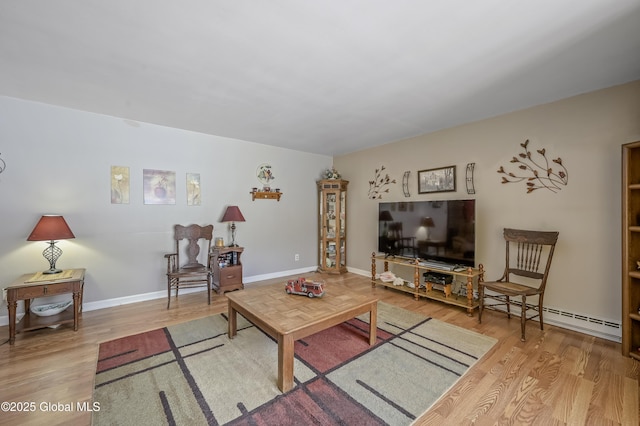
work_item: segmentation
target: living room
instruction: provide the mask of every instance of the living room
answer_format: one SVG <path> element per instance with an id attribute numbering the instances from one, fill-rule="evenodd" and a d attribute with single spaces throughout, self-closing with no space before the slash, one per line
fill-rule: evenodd
<path id="1" fill-rule="evenodd" d="M 220 221 L 227 205 L 238 205 L 246 220 L 237 224 L 236 240 L 243 249 L 243 274 L 246 289 L 254 283 L 314 272 L 318 264 L 318 196 L 316 183 L 327 169 L 335 168 L 348 182 L 348 273 L 369 276 L 372 252 L 377 250 L 378 203 L 472 198 L 476 200 L 476 263 L 484 265 L 487 280 L 500 277 L 505 249 L 501 230 L 506 227 L 560 231 L 544 305 L 559 313 L 546 315 L 545 322 L 617 343 L 621 335 L 621 234 L 621 145 L 640 140 L 640 80 L 636 80 L 401 140 L 346 153 L 321 154 L 97 113 L 0 94 L 0 157 L 6 166 L 0 173 L 4 225 L 0 230 L 0 281 L 6 286 L 21 274 L 43 270 L 48 266 L 41 253 L 46 243 L 25 241 L 42 214 L 62 214 L 76 237 L 57 243 L 64 252 L 57 263 L 60 268 L 86 268 L 83 311 L 88 312 L 121 305 L 166 298 L 166 254 L 172 250 L 173 224 L 214 224 L 214 236 L 231 242 L 229 224 Z M 531 151 L 544 150 L 549 160 L 561 158 L 568 174 L 568 183 L 553 191 L 543 188 L 528 193 L 525 182 L 503 183 L 499 168 L 518 172 L 510 159 L 519 155 L 526 140 Z M 143 174 L 145 170 L 173 171 L 176 177 L 176 204 L 156 205 L 144 203 Z M 419 194 L 418 171 L 456 165 L 456 191 L 437 194 Z M 251 200 L 250 189 L 262 185 L 255 174 L 263 164 L 270 164 L 274 179 L 271 186 L 283 192 L 280 200 Z M 111 203 L 111 166 L 128 167 L 131 181 L 129 203 Z M 393 181 L 379 199 L 370 199 L 370 182 L 382 166 Z M 187 205 L 187 172 L 200 175 L 201 205 Z M 467 194 L 465 166 L 475 164 L 473 179 L 475 193 Z M 5 302 L 1 303 L 0 326 L 8 323 Z M 405 195 L 402 179 L 407 170 L 409 196 Z M 29 339 L 22 335 L 16 344 L 29 345 Z M 451 315 L 464 315 L 463 311 L 451 308 Z M 160 309 L 157 315 L 172 315 Z"/>
<path id="2" fill-rule="evenodd" d="M 83 309 L 92 310 L 166 295 L 164 254 L 172 250 L 173 224 L 214 224 L 214 235 L 230 242 L 229 224 L 219 222 L 227 205 L 238 205 L 246 220 L 237 224 L 237 242 L 244 247 L 243 262 L 245 283 L 315 270 L 318 263 L 316 241 L 317 181 L 325 170 L 334 166 L 348 182 L 348 270 L 365 275 L 369 273 L 371 252 L 377 250 L 377 202 L 474 198 L 477 203 L 476 259 L 487 270 L 487 279 L 500 276 L 503 257 L 502 227 L 514 227 L 560 231 L 560 236 L 545 305 L 619 325 L 621 292 L 619 276 L 620 145 L 639 138 L 637 116 L 640 81 L 630 83 L 427 135 L 333 158 L 324 156 L 142 123 L 9 98 L 0 99 L 3 139 L 11 143 L 1 151 L 8 166 L 0 177 L 4 188 L 3 218 L 13 226 L 2 228 L 1 282 L 10 283 L 20 274 L 47 268 L 41 253 L 47 244 L 25 241 L 42 214 L 62 213 L 77 238 L 57 243 L 64 252 L 57 265 L 62 268 L 83 267 L 87 269 Z M 501 184 L 499 166 L 509 167 L 526 139 L 530 140 L 531 150 L 545 149 L 550 157 L 563 159 L 570 181 L 556 193 L 542 188 L 528 194 L 524 183 Z M 142 175 L 146 168 L 176 171 L 176 205 L 144 205 Z M 417 194 L 417 171 L 449 165 L 457 165 L 457 191 L 436 195 Z M 110 168 L 117 164 L 131 169 L 130 204 L 110 204 Z M 272 165 L 274 184 L 283 192 L 281 200 L 251 200 L 250 189 L 260 184 L 255 172 L 263 162 Z M 381 200 L 369 200 L 369 181 L 382 165 L 395 181 Z M 186 206 L 186 176 L 188 172 L 201 173 L 201 206 Z M 581 330 L 614 340 L 619 339 L 620 329 L 587 324 Z M 466 194 L 464 169 L 467 163 L 475 163 L 475 195 Z M 411 171 L 408 199 L 402 193 L 402 174 Z"/>

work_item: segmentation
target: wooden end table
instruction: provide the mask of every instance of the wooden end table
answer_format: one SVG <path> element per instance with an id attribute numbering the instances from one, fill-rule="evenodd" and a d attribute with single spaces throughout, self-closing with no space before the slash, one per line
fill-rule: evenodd
<path id="1" fill-rule="evenodd" d="M 16 333 L 73 322 L 75 332 L 78 328 L 78 320 L 82 307 L 82 303 L 85 269 L 76 269 L 66 270 L 58 274 L 49 275 L 38 273 L 25 274 L 15 280 L 12 284 L 5 288 L 9 317 L 9 344 L 14 345 Z M 49 316 L 37 316 L 30 311 L 31 299 L 62 294 L 73 293 L 73 306 L 58 314 Z M 24 300 L 25 315 L 16 326 L 17 300 Z"/>
<path id="2" fill-rule="evenodd" d="M 370 316 L 369 327 L 369 344 L 374 345 L 376 341 L 377 319 L 377 306 L 378 298 L 372 295 L 358 294 L 345 286 L 334 284 L 325 286 L 325 295 L 320 298 L 311 298 L 304 296 L 286 294 L 284 283 L 242 290 L 226 294 L 228 301 L 228 338 L 233 338 L 237 331 L 237 312 L 278 341 L 278 388 L 283 392 L 287 392 L 293 387 L 294 341 L 314 334 L 368 312 Z"/>

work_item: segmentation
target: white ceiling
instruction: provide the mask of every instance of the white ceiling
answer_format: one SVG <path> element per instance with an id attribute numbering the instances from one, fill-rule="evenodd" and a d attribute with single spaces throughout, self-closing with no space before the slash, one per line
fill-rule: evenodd
<path id="1" fill-rule="evenodd" d="M 0 94 L 145 122 L 327 155 L 343 154 L 598 89 L 640 79 L 640 0 L 126 0 L 0 0 Z"/>

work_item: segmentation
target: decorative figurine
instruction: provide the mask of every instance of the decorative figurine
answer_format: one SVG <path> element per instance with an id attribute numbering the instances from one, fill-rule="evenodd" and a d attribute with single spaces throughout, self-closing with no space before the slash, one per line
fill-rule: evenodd
<path id="1" fill-rule="evenodd" d="M 332 169 L 327 169 L 324 173 L 324 178 L 327 179 L 340 179 L 341 177 L 340 173 L 334 168 L 330 168 Z"/>
<path id="2" fill-rule="evenodd" d="M 317 297 L 321 297 L 325 294 L 324 287 L 324 281 L 307 281 L 305 277 L 301 277 L 297 279 L 288 280 L 285 289 L 286 293 L 289 294 L 305 295 L 310 298 Z"/>

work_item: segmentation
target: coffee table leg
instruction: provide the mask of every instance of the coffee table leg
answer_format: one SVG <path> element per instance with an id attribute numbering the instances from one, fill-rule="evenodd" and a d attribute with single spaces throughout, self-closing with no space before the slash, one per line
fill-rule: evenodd
<path id="1" fill-rule="evenodd" d="M 293 386 L 294 341 L 291 335 L 278 335 L 278 387 L 283 393 L 289 391 Z"/>
<path id="2" fill-rule="evenodd" d="M 236 311 L 232 305 L 232 304 L 229 300 L 228 305 L 228 336 L 231 340 L 236 334 L 237 332 L 237 315 Z"/>
<path id="3" fill-rule="evenodd" d="M 370 312 L 370 319 L 369 342 L 371 346 L 375 345 L 376 341 L 377 333 L 377 301 L 372 304 Z"/>

